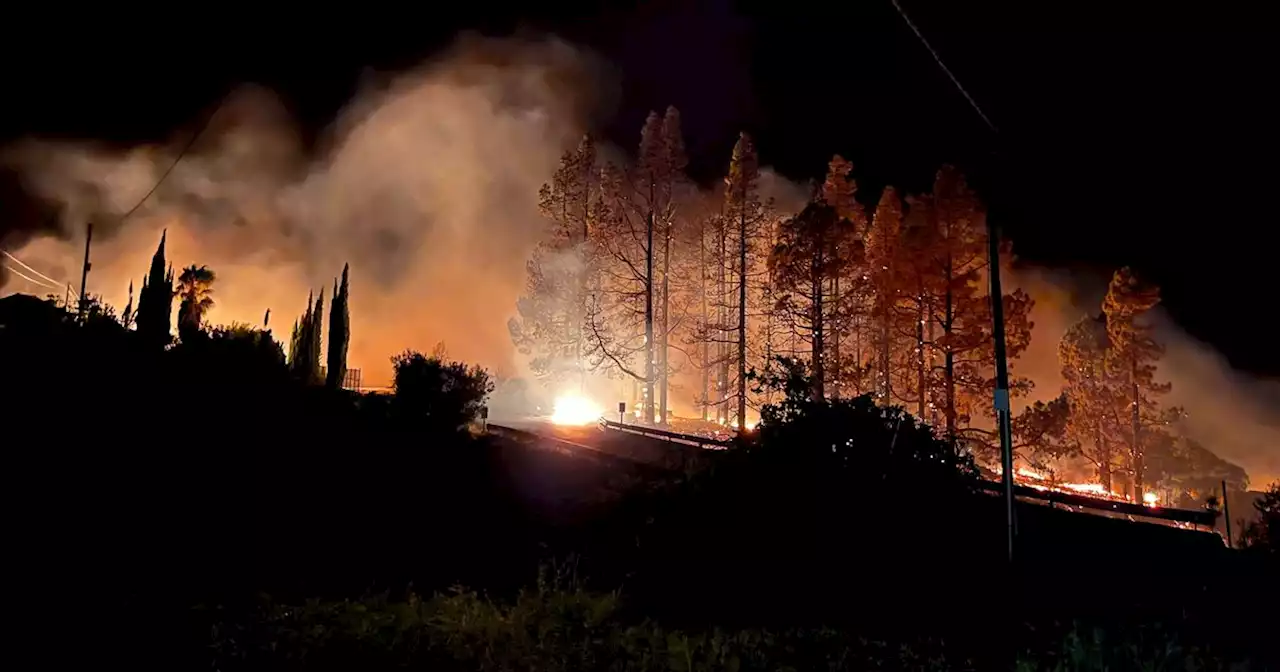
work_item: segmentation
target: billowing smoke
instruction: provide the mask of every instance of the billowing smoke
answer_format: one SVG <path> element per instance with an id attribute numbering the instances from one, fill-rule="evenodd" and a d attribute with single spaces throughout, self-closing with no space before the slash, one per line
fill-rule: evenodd
<path id="1" fill-rule="evenodd" d="M 363 369 L 364 385 L 386 384 L 390 373 L 389 356 L 408 347 L 426 350 L 443 341 L 451 355 L 509 373 L 515 363 L 506 324 L 524 283 L 524 259 L 546 226 L 535 208 L 539 186 L 548 179 L 563 151 L 574 144 L 597 110 L 600 70 L 595 60 L 560 41 L 464 38 L 440 58 L 361 94 L 340 114 L 319 148 L 306 150 L 289 114 L 271 93 L 255 87 L 238 91 L 215 113 L 206 131 L 142 209 L 123 224 L 117 223 L 172 163 L 177 147 L 142 147 L 122 152 L 76 143 L 30 140 L 8 149 L 3 162 L 20 175 L 26 192 L 56 207 L 60 217 L 40 219 L 34 211 L 6 235 L 5 249 L 52 278 L 78 285 L 85 221 L 95 222 L 90 292 L 121 308 L 131 279 L 139 284 L 163 229 L 168 229 L 168 255 L 176 267 L 205 263 L 218 273 L 212 322 L 260 324 L 269 308 L 273 331 L 285 337 L 311 289 L 332 291 L 333 279 L 349 261 L 352 273 L 350 366 Z M 45 293 L 10 276 L 8 290 Z"/>
<path id="2" fill-rule="evenodd" d="M 1232 368 L 1219 351 L 1188 334 L 1158 307 L 1152 322 L 1156 338 L 1167 349 L 1159 365 L 1157 379 L 1172 384 L 1172 391 L 1161 400 L 1167 405 L 1183 407 L 1187 414 L 1182 430 L 1221 457 L 1244 468 L 1250 476 L 1252 489 L 1260 489 L 1280 478 L 1280 381 L 1258 378 Z M 1098 314 L 1109 278 L 1103 274 L 1020 269 L 1011 280 L 1032 295 L 1036 302 L 1033 312 L 1035 331 L 1030 348 L 1014 365 L 1014 374 L 1031 378 L 1036 384 L 1034 399 L 1046 400 L 1061 393 L 1061 377 L 1057 354 L 1058 342 L 1066 328 L 1087 314 Z"/>

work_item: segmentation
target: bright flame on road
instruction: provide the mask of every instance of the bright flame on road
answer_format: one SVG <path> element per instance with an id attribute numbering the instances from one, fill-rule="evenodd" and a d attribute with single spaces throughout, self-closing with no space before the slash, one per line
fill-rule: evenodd
<path id="1" fill-rule="evenodd" d="M 562 395 L 555 400 L 551 421 L 556 424 L 563 425 L 575 425 L 579 426 L 592 424 L 599 421 L 603 413 L 602 408 L 590 399 L 577 395 Z"/>

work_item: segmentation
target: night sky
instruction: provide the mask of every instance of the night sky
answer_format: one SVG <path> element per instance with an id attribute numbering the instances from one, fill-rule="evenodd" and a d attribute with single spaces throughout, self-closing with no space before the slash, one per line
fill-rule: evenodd
<path id="1" fill-rule="evenodd" d="M 1192 335 L 1216 345 L 1238 368 L 1280 377 L 1270 314 L 1280 302 L 1278 211 L 1271 203 L 1279 182 L 1275 74 L 1280 48 L 1263 15 L 1179 13 L 1154 3 L 1017 3 L 900 1 L 1001 131 L 991 135 L 886 0 L 833 3 L 788 0 L 783 2 L 558 2 L 552 10 L 469 1 L 453 7 L 367 2 L 299 11 L 215 8 L 172 6 L 163 13 L 79 14 L 73 28 L 55 14 L 7 20 L 0 48 L 5 87 L 2 138 L 31 134 L 100 139 L 122 143 L 171 140 L 237 84 L 252 81 L 275 89 L 309 129 L 317 132 L 351 96 L 364 70 L 393 71 L 421 63 L 465 28 L 499 36 L 519 29 L 552 32 L 598 51 L 618 71 L 618 102 L 599 132 L 622 146 L 633 147 L 646 111 L 674 104 L 682 110 L 693 175 L 708 183 L 723 168 L 739 129 L 754 133 L 763 163 L 798 181 L 819 178 L 833 152 L 854 161 L 864 201 L 872 203 L 884 183 L 923 191 L 940 162 L 953 162 L 968 171 L 1023 260 L 1040 265 L 1102 272 L 1129 263 L 1164 287 L 1166 307 Z"/>

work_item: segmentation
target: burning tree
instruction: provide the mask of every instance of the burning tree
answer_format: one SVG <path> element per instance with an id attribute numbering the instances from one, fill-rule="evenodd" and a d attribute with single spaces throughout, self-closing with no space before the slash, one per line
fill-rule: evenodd
<path id="1" fill-rule="evenodd" d="M 719 311 L 718 297 L 722 296 L 725 276 L 724 267 L 719 263 L 723 257 L 721 246 L 724 231 L 723 198 L 719 193 L 697 202 L 702 206 L 694 217 L 694 224 L 690 228 L 690 246 L 696 246 L 696 258 L 698 317 L 686 344 L 693 346 L 701 382 L 694 402 L 701 408 L 702 421 L 708 420 L 711 407 L 719 403 L 720 391 L 718 386 L 713 389 L 713 371 L 718 385 L 721 362 L 721 342 L 713 342 L 714 325 L 720 325 L 719 319 L 713 318 Z"/>
<path id="2" fill-rule="evenodd" d="M 670 388 L 672 336 L 682 322 L 680 315 L 672 316 L 680 309 L 677 305 L 679 288 L 673 286 L 672 280 L 681 278 L 677 243 L 681 241 L 682 225 L 686 222 L 680 207 L 688 198 L 686 192 L 690 186 L 683 172 L 687 164 L 679 112 L 674 106 L 669 106 L 663 118 L 660 164 L 662 170 L 659 191 L 666 203 L 658 223 L 658 232 L 661 237 L 661 256 L 659 272 L 661 279 L 658 313 L 660 322 L 658 326 L 659 339 L 658 348 L 658 415 L 662 423 L 667 423 Z"/>
<path id="3" fill-rule="evenodd" d="M 1070 413 L 1066 428 L 1067 434 L 1079 447 L 1079 454 L 1094 466 L 1100 483 L 1109 493 L 1112 489 L 1112 476 L 1119 466 L 1116 438 L 1118 431 L 1118 409 L 1122 403 L 1122 394 L 1107 362 L 1111 349 L 1104 316 L 1082 319 L 1069 328 L 1059 344 L 1059 356 L 1064 384 L 1064 395 L 1070 408 Z"/>
<path id="4" fill-rule="evenodd" d="M 536 375 L 549 382 L 576 377 L 580 385 L 585 385 L 586 318 L 593 275 L 590 242 L 600 198 L 600 182 L 594 143 L 589 136 L 584 136 L 576 149 L 566 152 L 550 182 L 543 185 L 538 196 L 541 213 L 552 223 L 549 238 L 539 244 L 526 266 L 527 277 L 525 293 L 517 303 L 518 318 L 513 318 L 508 325 L 513 341 L 521 353 L 531 356 L 531 365 Z"/>
<path id="5" fill-rule="evenodd" d="M 1110 343 L 1110 353 L 1106 360 L 1116 383 L 1124 392 L 1128 415 L 1127 431 L 1122 436 L 1127 446 L 1136 502 L 1144 495 L 1144 428 L 1151 426 L 1162 427 L 1170 422 L 1170 414 L 1155 399 L 1171 390 L 1170 384 L 1155 382 L 1156 363 L 1163 356 L 1163 347 L 1152 337 L 1150 328 L 1143 318 L 1160 300 L 1159 289 L 1153 285 L 1141 282 L 1129 268 L 1125 266 L 1114 274 L 1103 303 L 1103 311 L 1106 317 L 1106 328 Z"/>
<path id="6" fill-rule="evenodd" d="M 900 295 L 907 284 L 901 274 L 900 262 L 903 213 L 901 201 L 893 187 L 887 187 L 883 192 L 874 213 L 873 219 L 864 239 L 866 264 L 871 288 L 870 313 L 870 340 L 874 353 L 870 367 L 874 377 L 873 388 L 875 397 L 881 404 L 893 404 L 893 383 L 895 372 L 901 369 L 900 352 L 909 349 L 910 344 L 903 341 L 898 323 L 902 317 L 897 309 Z M 924 418 L 922 411 L 918 417 Z"/>
<path id="7" fill-rule="evenodd" d="M 983 292 L 983 279 L 988 257 L 988 240 L 984 209 L 960 173 L 948 165 L 939 171 L 929 203 L 927 219 L 931 239 L 926 251 L 926 263 L 933 267 L 932 295 L 929 300 L 930 323 L 936 324 L 939 334 L 930 344 L 943 364 L 934 374 L 939 388 L 945 435 L 953 440 L 959 436 L 960 426 L 969 424 L 976 402 L 990 414 L 990 401 L 994 388 L 994 353 L 990 301 L 999 299 L 1004 305 L 1007 358 L 1013 361 L 1025 350 L 1030 340 L 1032 326 L 1029 317 L 1032 301 L 1026 293 L 1019 290 L 1001 297 L 991 297 Z M 1024 379 L 1011 381 L 1011 394 L 1026 393 L 1030 383 Z"/>
<path id="8" fill-rule="evenodd" d="M 847 223 L 848 234 L 831 241 L 830 257 L 839 260 L 839 268 L 828 280 L 829 336 L 828 365 L 824 366 L 832 397 L 838 399 L 846 388 L 856 395 L 864 394 L 870 368 L 866 363 L 870 349 L 866 338 L 870 295 L 864 245 L 868 224 L 864 207 L 856 200 L 857 184 L 850 176 L 853 164 L 836 154 L 828 165 L 828 171 L 821 190 L 821 200 L 831 206 L 840 221 Z M 846 340 L 851 340 L 851 349 L 841 349 Z"/>
<path id="9" fill-rule="evenodd" d="M 671 249 L 685 162 L 678 112 L 670 107 L 664 118 L 651 112 L 642 129 L 638 160 L 629 170 L 607 165 L 602 178 L 603 206 L 601 210 L 599 235 L 594 240 L 593 250 L 598 254 L 600 277 L 590 302 L 587 323 L 588 352 L 596 362 L 644 384 L 643 415 L 647 422 L 655 422 L 656 402 L 655 386 L 661 383 L 662 420 L 666 422 L 666 384 L 669 365 Z M 659 309 L 663 312 L 661 325 L 655 321 Z M 633 363 L 636 356 L 643 360 L 641 367 Z"/>
<path id="10" fill-rule="evenodd" d="M 1246 492 L 1249 486 L 1249 478 L 1244 469 L 1220 457 L 1194 439 L 1164 431 L 1156 432 L 1147 431 L 1144 436 L 1144 480 L 1147 487 L 1161 494 L 1160 501 L 1178 506 L 1195 507 L 1203 503 L 1192 493 L 1207 493 L 1217 491 L 1225 481 L 1228 492 Z"/>
<path id="11" fill-rule="evenodd" d="M 839 360 L 827 351 L 829 341 L 833 349 L 837 349 L 840 330 L 838 280 L 850 264 L 853 255 L 847 252 L 856 246 L 855 229 L 851 220 L 838 216 L 836 208 L 824 200 L 812 202 L 797 216 L 784 221 L 779 228 L 776 243 L 768 259 L 770 275 L 778 295 L 775 305 L 775 312 L 798 339 L 809 346 L 812 370 L 812 393 L 816 401 L 825 398 L 827 389 L 826 366 L 828 359 Z M 836 303 L 830 308 L 827 302 Z"/>
<path id="12" fill-rule="evenodd" d="M 754 145 L 748 133 L 741 133 L 733 151 L 725 182 L 723 214 L 717 234 L 716 265 L 716 322 L 708 325 L 704 336 L 720 347 L 715 360 L 719 367 L 716 384 L 721 421 L 730 422 L 728 411 L 730 401 L 736 401 L 736 412 L 731 421 L 741 430 L 746 427 L 748 350 L 748 318 L 756 316 L 760 311 L 749 310 L 749 300 L 755 299 L 758 306 L 761 297 L 751 295 L 749 288 L 767 283 L 768 275 L 764 257 L 769 249 L 761 249 L 760 240 L 768 238 L 770 204 L 761 200 L 759 189 L 759 165 Z"/>

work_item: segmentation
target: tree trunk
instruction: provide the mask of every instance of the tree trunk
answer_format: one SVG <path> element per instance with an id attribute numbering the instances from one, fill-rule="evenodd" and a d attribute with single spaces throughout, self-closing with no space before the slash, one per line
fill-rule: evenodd
<path id="1" fill-rule="evenodd" d="M 833 301 L 831 328 L 828 332 L 831 343 L 832 365 L 832 399 L 840 399 L 841 386 L 843 381 L 840 348 L 841 324 L 841 306 L 838 271 L 832 279 L 832 303 Z M 835 252 L 833 248 L 833 257 Z"/>
<path id="2" fill-rule="evenodd" d="M 669 365 L 669 284 L 671 225 L 668 221 L 664 226 L 663 239 L 663 249 L 661 297 L 661 320 L 660 324 L 661 338 L 659 357 L 659 420 L 664 425 L 668 423 Z"/>
<path id="3" fill-rule="evenodd" d="M 917 331 L 917 348 L 918 406 L 917 415 L 919 420 L 923 422 L 925 418 L 926 399 L 927 395 L 926 384 L 925 353 L 924 325 L 925 321 L 925 304 L 923 294 L 918 297 L 917 317 L 916 321 Z"/>
<path id="4" fill-rule="evenodd" d="M 718 242 L 717 269 L 718 276 L 717 287 L 717 327 L 716 331 L 717 363 L 717 420 L 722 424 L 727 424 L 729 419 L 728 401 L 729 387 L 729 369 L 730 363 L 728 337 L 729 304 L 728 277 L 730 259 L 728 255 L 728 224 L 722 218 L 717 229 Z"/>
<path id="5" fill-rule="evenodd" d="M 1111 459 L 1110 448 L 1102 432 L 1101 427 L 1097 431 L 1097 436 L 1096 440 L 1098 452 L 1098 459 L 1099 465 L 1098 470 L 1099 480 L 1101 484 L 1107 492 L 1111 492 L 1112 484 Z"/>
<path id="6" fill-rule="evenodd" d="M 708 327 L 707 279 L 706 258 L 706 222 L 704 218 L 700 226 L 699 249 L 699 269 L 700 285 L 699 290 L 701 305 L 701 324 L 704 329 Z M 711 363 L 709 358 L 710 344 L 708 340 L 704 338 L 701 349 L 701 386 L 700 391 L 701 417 L 704 422 L 708 420 L 711 397 L 709 388 Z M 708 338 L 711 333 L 708 328 Z"/>
<path id="7" fill-rule="evenodd" d="M 880 334 L 881 340 L 878 350 L 878 356 L 881 381 L 880 382 L 880 394 L 884 404 L 891 404 L 890 344 L 890 310 L 888 301 L 880 299 Z"/>
<path id="8" fill-rule="evenodd" d="M 746 361 L 747 357 L 746 342 L 746 293 L 747 271 L 746 181 L 744 178 L 740 215 L 739 238 L 739 276 L 738 299 L 738 370 L 737 393 L 738 397 L 737 426 L 741 432 L 746 429 Z"/>
<path id="9" fill-rule="evenodd" d="M 945 432 L 949 444 L 954 445 L 956 434 L 955 380 L 954 375 L 954 355 L 951 343 L 951 338 L 954 327 L 954 318 L 953 293 L 951 285 L 951 263 L 948 259 L 946 273 L 946 278 L 948 283 L 944 296 L 944 314 L 943 337 L 946 341 L 944 355 Z"/>
<path id="10" fill-rule="evenodd" d="M 862 318 L 861 314 L 855 313 L 852 323 L 852 329 L 855 341 L 854 346 L 854 358 L 853 363 L 856 370 L 850 375 L 853 375 L 853 387 L 855 396 L 861 396 L 866 391 L 861 387 L 865 380 L 861 377 L 864 371 L 861 367 L 863 359 L 863 344 L 861 338 Z"/>
<path id="11" fill-rule="evenodd" d="M 1140 391 L 1136 376 L 1138 364 L 1136 354 L 1131 357 L 1132 429 L 1133 444 L 1132 449 L 1132 457 L 1134 476 L 1135 502 L 1139 503 L 1143 502 L 1144 488 L 1144 456 L 1141 442 Z"/>
<path id="12" fill-rule="evenodd" d="M 645 291 L 645 394 L 643 414 L 647 423 L 653 424 L 655 420 L 654 393 L 655 376 L 654 371 L 654 298 L 653 293 L 654 247 L 654 213 L 651 207 L 647 219 L 647 232 Z M 652 187 L 650 193 L 652 203 Z"/>
<path id="13" fill-rule="evenodd" d="M 810 284 L 812 293 L 810 299 L 810 315 L 812 334 L 812 397 L 815 402 L 821 402 L 825 397 L 825 372 L 824 313 L 823 304 L 824 282 L 822 277 L 819 253 L 816 253 L 811 261 L 811 275 Z"/>

